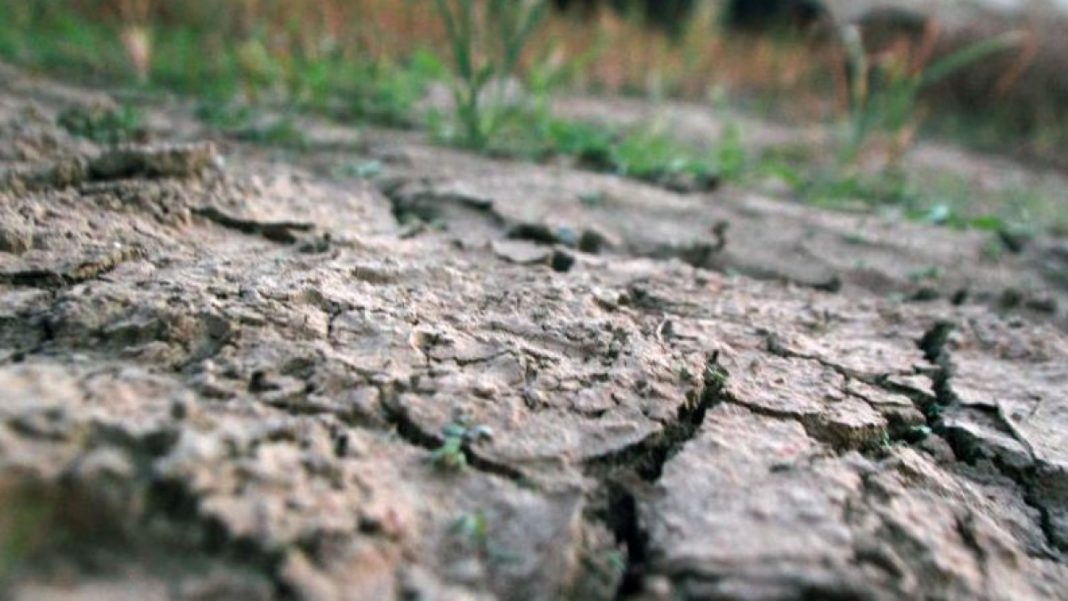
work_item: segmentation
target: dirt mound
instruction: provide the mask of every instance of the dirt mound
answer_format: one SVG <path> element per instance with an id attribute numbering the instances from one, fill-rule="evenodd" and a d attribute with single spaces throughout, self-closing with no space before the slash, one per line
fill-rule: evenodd
<path id="1" fill-rule="evenodd" d="M 90 97 L 13 74 L 0 88 L 0 240 L 0 529 L 6 534 L 2 578 L 14 599 L 673 599 L 1059 599 L 1068 586 L 1068 338 L 1050 326 L 994 315 L 983 306 L 882 300 L 860 286 L 835 295 L 795 284 L 717 273 L 734 239 L 771 201 L 709 202 L 571 169 L 499 163 L 429 148 L 392 134 L 393 149 L 373 137 L 366 144 L 391 162 L 391 177 L 376 185 L 315 175 L 338 152 L 308 150 L 302 169 L 250 147 L 182 141 L 106 149 L 75 139 L 54 124 L 59 112 Z M 575 193 L 600 185 L 613 210 Z"/>

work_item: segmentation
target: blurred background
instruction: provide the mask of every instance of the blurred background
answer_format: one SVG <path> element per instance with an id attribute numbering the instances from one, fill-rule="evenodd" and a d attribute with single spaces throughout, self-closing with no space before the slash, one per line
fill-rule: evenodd
<path id="1" fill-rule="evenodd" d="M 426 130 L 437 140 L 497 154 L 540 160 L 561 156 L 590 167 L 661 179 L 683 172 L 683 188 L 710 178 L 740 181 L 805 202 L 841 208 L 892 207 L 909 217 L 962 227 L 1063 231 L 1067 227 L 1058 174 L 1067 167 L 1068 6 L 1055 0 L 898 1 L 766 0 L 547 0 L 24 0 L 0 5 L 0 58 L 25 69 L 108 88 L 120 98 L 172 93 L 199 103 L 198 113 L 206 122 L 256 140 L 299 142 L 299 130 L 284 118 L 264 124 L 258 112 L 269 109 L 290 114 L 313 114 L 349 123 Z M 1030 171 L 993 174 L 991 164 L 943 153 L 935 157 L 912 152 L 928 140 L 1021 163 Z M 109 117 L 118 122 L 137 119 L 132 110 Z M 686 118 L 703 110 L 699 125 Z"/>

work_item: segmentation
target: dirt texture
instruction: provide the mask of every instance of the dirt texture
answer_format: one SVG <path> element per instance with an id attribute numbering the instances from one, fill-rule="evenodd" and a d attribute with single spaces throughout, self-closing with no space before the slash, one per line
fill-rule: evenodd
<path id="1" fill-rule="evenodd" d="M 500 162 L 427 146 L 414 135 L 375 131 L 346 150 L 337 131 L 308 123 L 309 149 L 293 155 L 237 144 L 199 128 L 180 107 L 153 108 L 149 144 L 106 149 L 72 137 L 54 124 L 60 111 L 106 99 L 5 70 L 0 87 L 0 528 L 4 536 L 1 597 L 22 600 L 721 599 L 725 600 L 1068 599 L 1068 338 L 1049 316 L 998 315 L 981 302 L 907 301 L 899 271 L 915 252 L 956 266 L 970 286 L 993 295 L 996 284 L 1043 277 L 1025 255 L 995 276 L 967 264 L 970 237 L 906 224 L 880 224 L 878 285 L 842 269 L 834 243 L 861 218 L 821 213 L 730 190 L 711 195 L 686 195 L 565 167 Z M 375 182 L 332 175 L 339 161 L 376 159 L 387 167 Z M 602 191 L 595 207 L 580 197 Z"/>

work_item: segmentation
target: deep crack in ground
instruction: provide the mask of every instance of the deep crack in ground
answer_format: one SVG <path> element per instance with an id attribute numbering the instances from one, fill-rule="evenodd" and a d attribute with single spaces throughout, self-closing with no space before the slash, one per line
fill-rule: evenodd
<path id="1" fill-rule="evenodd" d="M 587 511 L 591 518 L 604 524 L 612 534 L 617 544 L 624 548 L 625 562 L 615 595 L 616 600 L 635 598 L 643 594 L 649 556 L 647 535 L 642 526 L 638 508 L 640 497 L 660 479 L 666 463 L 697 435 L 709 410 L 723 401 L 724 387 L 730 375 L 720 366 L 718 350 L 707 357 L 701 383 L 679 407 L 676 417 L 655 434 L 640 442 L 608 456 L 600 457 L 586 464 L 585 473 L 596 480 L 596 486 L 590 496 L 590 507 Z"/>

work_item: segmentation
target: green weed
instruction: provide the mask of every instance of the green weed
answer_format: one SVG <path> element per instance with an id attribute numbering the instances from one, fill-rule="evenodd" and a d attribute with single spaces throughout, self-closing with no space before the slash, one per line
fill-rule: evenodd
<path id="1" fill-rule="evenodd" d="M 133 71 L 113 29 L 97 23 L 91 23 L 79 18 L 67 7 L 55 2 L 46 7 L 39 2 L 2 2 L 0 6 L 0 56 L 30 69 L 44 70 L 83 81 L 111 77 L 133 77 Z"/>
<path id="2" fill-rule="evenodd" d="M 460 470 L 467 466 L 467 459 L 464 450 L 464 442 L 462 438 L 454 437 L 447 437 L 442 444 L 442 445 L 433 451 L 430 456 L 431 462 L 440 469 L 447 470 Z"/>
<path id="3" fill-rule="evenodd" d="M 418 125 L 420 121 L 417 105 L 426 95 L 432 82 L 446 79 L 447 69 L 440 59 L 430 51 L 419 49 L 400 62 L 385 60 L 369 63 L 359 63 L 343 57 L 313 63 L 294 74 L 294 94 L 304 108 L 328 114 L 338 118 L 406 128 Z"/>
<path id="4" fill-rule="evenodd" d="M 904 438 L 906 442 L 915 443 L 921 442 L 929 437 L 933 434 L 932 428 L 926 425 L 916 425 L 910 427 L 906 432 Z"/>
<path id="5" fill-rule="evenodd" d="M 943 274 L 942 269 L 937 266 L 928 266 L 928 267 L 911 271 L 908 275 L 908 279 L 913 283 L 932 282 L 936 281 L 942 278 Z"/>
<path id="6" fill-rule="evenodd" d="M 706 387 L 717 390 L 721 390 L 726 387 L 729 380 L 729 375 L 727 371 L 718 364 L 718 350 L 715 355 L 709 359 L 704 370 L 704 381 Z"/>
<path id="7" fill-rule="evenodd" d="M 91 140 L 96 143 L 114 145 L 143 139 L 145 135 L 142 115 L 137 109 L 126 105 L 116 108 L 95 105 L 86 107 L 80 106 L 71 108 L 61 113 L 58 118 L 58 124 L 73 135 Z"/>
<path id="8" fill-rule="evenodd" d="M 617 170 L 615 147 L 618 143 L 619 135 L 610 128 L 591 123 L 549 118 L 535 123 L 533 128 L 526 130 L 538 137 L 532 142 L 539 153 L 574 157 L 581 166 L 596 170 Z"/>
<path id="9" fill-rule="evenodd" d="M 622 139 L 613 149 L 612 159 L 616 171 L 621 174 L 649 181 L 661 181 L 674 175 L 687 174 L 706 181 L 716 177 L 716 170 L 713 161 L 701 156 L 675 141 L 671 136 L 652 130 L 639 130 Z"/>
<path id="10" fill-rule="evenodd" d="M 828 208 L 865 210 L 875 207 L 908 207 L 915 204 L 916 192 L 904 173 L 897 171 L 884 171 L 873 174 L 857 173 L 846 174 L 838 170 L 816 170 L 807 179 L 797 174 L 796 179 L 791 179 L 795 189 L 801 199 L 811 204 Z"/>
<path id="11" fill-rule="evenodd" d="M 747 167 L 748 161 L 738 133 L 734 130 L 728 131 L 722 144 L 703 150 L 680 142 L 661 128 L 645 126 L 623 131 L 606 125 L 537 115 L 529 113 L 521 118 L 517 116 L 502 129 L 501 141 L 488 145 L 487 150 L 497 155 L 537 160 L 559 157 L 570 158 L 577 166 L 587 169 L 611 173 L 652 183 L 684 192 L 708 190 L 726 176 L 733 178 L 741 177 Z M 596 206 L 601 199 L 591 197 L 583 199 L 584 204 Z"/>
<path id="12" fill-rule="evenodd" d="M 749 165 L 739 130 L 733 127 L 728 129 L 719 143 L 704 151 L 682 143 L 661 130 L 649 127 L 635 129 L 627 133 L 612 135 L 610 128 L 556 121 L 548 130 L 551 136 L 546 145 L 553 153 L 574 156 L 584 166 L 665 185 L 679 184 L 684 188 L 703 190 L 711 188 L 721 179 L 740 179 Z"/>
<path id="13" fill-rule="evenodd" d="M 286 116 L 275 118 L 261 124 L 253 124 L 237 130 L 232 134 L 239 140 L 253 143 L 301 149 L 307 147 L 308 143 L 306 135 L 298 126 L 293 118 Z"/>
<path id="14" fill-rule="evenodd" d="M 473 513 L 465 513 L 459 516 L 453 523 L 450 528 L 451 532 L 459 537 L 466 543 L 473 546 L 478 549 L 485 549 L 488 539 L 488 530 L 487 521 L 483 512 L 475 512 Z"/>
<path id="15" fill-rule="evenodd" d="M 996 237 L 991 237 L 984 242 L 980 250 L 982 258 L 987 262 L 994 263 L 1000 262 L 1006 254 L 1006 250 L 1000 239 Z"/>
<path id="16" fill-rule="evenodd" d="M 461 127 L 461 141 L 464 145 L 478 149 L 484 148 L 498 130 L 509 111 L 503 106 L 499 91 L 505 80 L 515 75 L 524 50 L 533 35 L 545 19 L 547 7 L 543 0 L 488 0 L 483 7 L 477 6 L 474 0 L 435 0 L 438 12 L 444 24 L 452 50 L 453 68 L 452 86 L 455 115 Z M 496 85 L 497 98 L 486 98 L 486 91 Z"/>
<path id="17" fill-rule="evenodd" d="M 747 173 L 749 166 L 749 158 L 744 142 L 741 130 L 737 125 L 732 124 L 727 127 L 713 151 L 713 160 L 718 176 L 725 180 L 739 180 Z"/>
<path id="18" fill-rule="evenodd" d="M 678 375 L 681 382 L 685 384 L 690 384 L 694 382 L 694 377 L 686 365 L 681 365 L 678 369 Z"/>
<path id="19" fill-rule="evenodd" d="M 0 57 L 31 69 L 40 69 L 79 81 L 103 82 L 177 92 L 194 96 L 206 104 L 227 105 L 280 105 L 327 114 L 332 117 L 400 126 L 418 125 L 416 104 L 424 98 L 432 82 L 446 77 L 445 65 L 431 52 L 416 48 L 401 57 L 371 59 L 338 49 L 324 51 L 270 37 L 262 24 L 253 24 L 246 33 L 236 36 L 206 15 L 197 15 L 194 7 L 183 7 L 170 17 L 176 21 L 151 30 L 152 52 L 147 78 L 142 82 L 121 43 L 119 26 L 111 21 L 87 17 L 60 3 L 28 2 L 0 3 Z M 221 121 L 231 118 L 215 114 Z"/>
<path id="20" fill-rule="evenodd" d="M 461 419 L 450 423 L 443 428 L 443 442 L 438 448 L 431 452 L 430 460 L 434 466 L 440 469 L 450 471 L 460 470 L 467 466 L 467 449 L 470 445 L 493 438 L 493 431 L 486 425 L 471 425 L 465 420 Z"/>
<path id="21" fill-rule="evenodd" d="M 968 66 L 1019 44 L 1022 39 L 1020 32 L 1011 32 L 974 43 L 929 63 L 921 56 L 918 61 L 910 57 L 889 53 L 884 61 L 871 62 L 862 42 L 859 27 L 851 26 L 845 29 L 843 36 L 853 78 L 849 119 L 849 131 L 839 157 L 841 164 L 854 163 L 874 133 L 880 132 L 889 136 L 891 141 L 890 163 L 894 165 L 912 139 L 921 119 L 919 100 L 922 93 Z"/>
<path id="22" fill-rule="evenodd" d="M 247 127 L 256 119 L 256 111 L 247 105 L 212 101 L 202 101 L 196 107 L 194 113 L 196 117 L 209 126 L 222 130 L 239 130 Z"/>
<path id="23" fill-rule="evenodd" d="M 854 232 L 849 232 L 842 236 L 843 241 L 850 245 L 859 246 L 866 246 L 871 244 L 867 237 L 862 234 Z"/>

